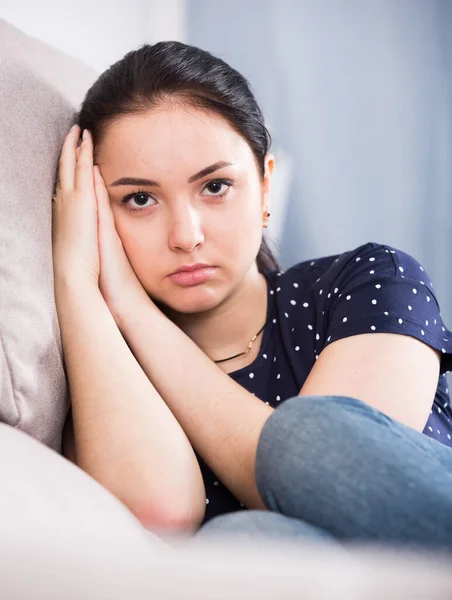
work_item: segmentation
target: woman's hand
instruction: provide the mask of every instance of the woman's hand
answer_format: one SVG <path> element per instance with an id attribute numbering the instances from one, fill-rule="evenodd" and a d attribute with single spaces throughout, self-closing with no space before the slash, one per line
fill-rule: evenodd
<path id="1" fill-rule="evenodd" d="M 59 162 L 58 181 L 55 195 L 53 199 L 52 234 L 54 278 L 56 283 L 63 281 L 79 286 L 88 281 L 98 286 L 100 267 L 98 244 L 97 206 L 93 173 L 93 150 L 91 135 L 86 131 L 79 149 L 77 148 L 80 132 L 79 126 L 74 125 L 65 138 Z"/>
<path id="2" fill-rule="evenodd" d="M 128 259 L 120 237 L 116 229 L 113 212 L 111 208 L 108 192 L 97 164 L 94 168 L 94 180 L 98 211 L 98 235 L 100 266 L 99 286 L 103 297 L 116 323 L 120 327 L 121 323 L 127 316 L 127 311 L 133 311 L 134 303 L 141 300 L 152 302 L 138 279 Z"/>
<path id="3" fill-rule="evenodd" d="M 93 146 L 90 132 L 86 130 L 85 137 L 77 148 L 80 130 L 79 126 L 74 126 L 69 132 L 64 142 L 59 163 L 59 174 L 57 188 L 53 203 L 53 259 L 55 280 L 69 282 L 77 287 L 88 280 L 99 288 L 116 322 L 125 316 L 127 308 L 131 311 L 130 304 L 138 298 L 145 298 L 150 302 L 149 297 L 136 276 L 124 250 L 121 240 L 116 230 L 108 193 L 98 166 L 93 166 Z"/>

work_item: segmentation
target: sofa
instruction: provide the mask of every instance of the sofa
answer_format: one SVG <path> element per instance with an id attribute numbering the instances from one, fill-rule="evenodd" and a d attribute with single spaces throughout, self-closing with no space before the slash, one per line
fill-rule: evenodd
<path id="1" fill-rule="evenodd" d="M 69 409 L 68 388 L 53 290 L 51 231 L 51 199 L 61 145 L 86 90 L 98 76 L 91 68 L 0 20 L 0 284 L 0 598 L 29 599 L 166 598 L 173 599 L 318 598 L 411 598 L 415 593 L 424 598 L 452 598 L 452 578 L 449 555 L 349 544 L 343 553 L 324 546 L 266 538 L 256 539 L 214 531 L 194 538 L 163 537 L 145 529 L 128 508 L 101 485 L 62 455 L 62 432 Z"/>

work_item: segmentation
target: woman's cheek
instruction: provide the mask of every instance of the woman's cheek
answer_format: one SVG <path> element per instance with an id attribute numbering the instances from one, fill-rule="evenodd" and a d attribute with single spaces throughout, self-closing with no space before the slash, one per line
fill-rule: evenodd
<path id="1" fill-rule="evenodd" d="M 129 226 L 122 223 L 117 230 L 122 242 L 124 250 L 138 278 L 143 284 L 148 280 L 150 275 L 149 271 L 149 267 L 152 263 L 155 256 L 162 256 L 162 250 L 158 248 L 158 242 L 153 235 L 151 236 L 144 231 L 137 231 Z"/>

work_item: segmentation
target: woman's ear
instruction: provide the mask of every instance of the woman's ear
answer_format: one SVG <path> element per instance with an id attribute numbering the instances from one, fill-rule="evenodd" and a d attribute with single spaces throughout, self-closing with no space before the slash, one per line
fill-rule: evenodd
<path id="1" fill-rule="evenodd" d="M 270 204 L 270 199 L 271 179 L 273 172 L 275 164 L 275 159 L 273 155 L 267 152 L 264 159 L 264 167 L 263 190 L 263 206 L 265 206 L 268 211 Z"/>

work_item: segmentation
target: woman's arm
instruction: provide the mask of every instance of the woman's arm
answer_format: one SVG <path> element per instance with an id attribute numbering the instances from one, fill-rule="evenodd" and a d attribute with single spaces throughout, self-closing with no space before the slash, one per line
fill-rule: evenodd
<path id="1" fill-rule="evenodd" d="M 73 427 L 72 408 L 70 408 L 69 412 L 66 419 L 63 430 L 62 439 L 62 452 L 65 458 L 77 465 L 77 460 L 75 444 Z"/>
<path id="2" fill-rule="evenodd" d="M 439 352 L 413 337 L 388 333 L 372 333 L 357 335 L 340 339 L 332 343 L 323 350 L 303 385 L 299 395 L 344 396 L 360 399 L 390 417 L 420 432 L 424 430 L 431 410 L 437 388 L 440 368 L 440 357 Z"/>
<path id="3" fill-rule="evenodd" d="M 197 459 L 189 442 L 181 427 L 148 379 L 128 347 L 113 319 L 99 289 L 91 285 L 76 286 L 72 284 L 57 282 L 55 288 L 58 314 L 71 396 L 76 456 L 77 464 L 116 496 L 150 529 L 198 529 L 205 512 L 205 490 Z M 152 345 L 152 334 L 147 341 Z"/>
<path id="4" fill-rule="evenodd" d="M 196 345 L 192 340 L 164 315 L 147 297 L 128 304 L 127 314 L 116 318 L 120 329 L 136 358 L 184 430 L 193 446 L 203 459 L 235 496 L 249 508 L 265 509 L 255 482 L 255 458 L 258 440 L 263 426 L 273 411 L 271 407 L 254 396 L 217 367 Z"/>

